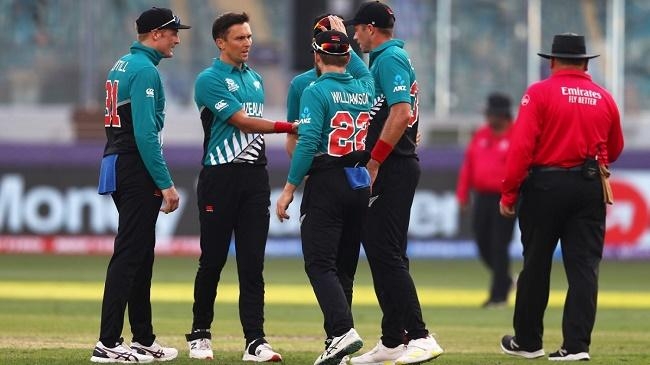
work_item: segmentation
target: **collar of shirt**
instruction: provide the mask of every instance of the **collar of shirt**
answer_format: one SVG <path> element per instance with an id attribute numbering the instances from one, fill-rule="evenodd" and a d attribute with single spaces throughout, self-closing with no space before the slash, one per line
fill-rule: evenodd
<path id="1" fill-rule="evenodd" d="M 380 55 L 383 51 L 390 47 L 395 46 L 402 48 L 404 47 L 404 41 L 403 41 L 399 39 L 391 39 L 383 43 L 374 49 L 369 53 L 369 62 L 372 63 L 374 59 Z"/>
<path id="2" fill-rule="evenodd" d="M 576 76 L 584 78 L 591 80 L 591 74 L 590 76 L 587 72 L 580 70 L 559 70 L 554 72 L 551 76 L 552 77 L 572 76 Z"/>
<path id="3" fill-rule="evenodd" d="M 349 80 L 353 78 L 349 73 L 329 72 L 322 74 L 317 81 L 321 81 L 327 79 L 332 79 L 336 80 L 341 81 Z"/>
<path id="4" fill-rule="evenodd" d="M 157 66 L 164 55 L 158 51 L 152 48 L 148 47 L 137 41 L 134 41 L 130 48 L 130 52 L 133 54 L 141 53 L 148 57 L 151 60 L 153 64 Z"/>
<path id="5" fill-rule="evenodd" d="M 225 62 L 224 62 L 218 58 L 215 58 L 215 60 L 212 66 L 218 70 L 229 73 L 238 72 L 243 72 L 248 70 L 250 68 L 244 63 L 241 68 L 241 69 L 238 67 Z"/>

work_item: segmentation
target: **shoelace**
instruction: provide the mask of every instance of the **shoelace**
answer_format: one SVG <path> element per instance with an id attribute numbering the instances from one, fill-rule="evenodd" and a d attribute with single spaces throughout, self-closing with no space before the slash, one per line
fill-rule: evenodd
<path id="1" fill-rule="evenodd" d="M 210 350 L 211 348 L 210 344 L 208 340 L 209 339 L 202 338 L 200 339 L 198 339 L 198 350 Z"/>
<path id="2" fill-rule="evenodd" d="M 568 353 L 568 351 L 564 349 L 559 349 L 558 351 L 559 355 L 563 357 L 567 355 Z"/>

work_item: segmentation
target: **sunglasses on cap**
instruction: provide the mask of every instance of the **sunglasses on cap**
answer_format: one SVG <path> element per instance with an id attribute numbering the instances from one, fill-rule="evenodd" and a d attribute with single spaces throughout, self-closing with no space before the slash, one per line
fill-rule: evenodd
<path id="1" fill-rule="evenodd" d="M 163 24 L 158 27 L 153 29 L 154 30 L 159 30 L 173 23 L 177 25 L 175 26 L 179 26 L 181 23 L 180 17 L 173 15 L 173 18 L 169 21 Z"/>
<path id="2" fill-rule="evenodd" d="M 320 45 L 313 41 L 312 46 L 313 50 L 325 54 L 339 56 L 347 54 L 350 52 L 350 45 L 343 43 L 324 43 Z"/>

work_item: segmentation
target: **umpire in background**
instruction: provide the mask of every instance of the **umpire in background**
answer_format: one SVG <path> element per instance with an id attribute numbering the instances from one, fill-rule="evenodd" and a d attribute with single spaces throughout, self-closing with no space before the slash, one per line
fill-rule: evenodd
<path id="1" fill-rule="evenodd" d="M 130 53 L 119 59 L 109 71 L 105 85 L 106 92 L 105 128 L 107 140 L 101 165 L 99 188 L 99 194 L 111 194 L 119 215 L 119 224 L 112 257 L 107 270 L 102 307 L 100 338 L 91 357 L 92 362 L 143 362 L 171 360 L 177 356 L 177 349 L 159 346 L 153 333 L 150 294 L 155 241 L 155 227 L 159 212 L 170 213 L 178 208 L 179 198 L 163 156 L 161 134 L 164 124 L 165 95 L 156 65 L 164 58 L 172 58 L 174 47 L 180 43 L 178 29 L 189 29 L 168 9 L 154 7 L 142 13 L 136 21 L 138 40 L 131 45 Z M 123 328 L 124 314 L 127 304 L 133 339 L 130 347 L 122 344 L 121 332 Z"/>
<path id="2" fill-rule="evenodd" d="M 476 131 L 467 147 L 464 160 L 460 170 L 457 186 L 457 199 L 461 207 L 465 210 L 469 203 L 470 192 L 474 193 L 472 216 L 474 236 L 481 259 L 490 272 L 491 278 L 489 297 L 483 304 L 483 308 L 501 307 L 507 304 L 508 295 L 513 285 L 510 273 L 510 264 L 509 247 L 513 236 L 514 220 L 500 215 L 498 208 L 502 181 L 505 174 L 507 152 L 510 144 L 513 121 L 510 96 L 496 92 L 488 95 L 485 116 L 487 122 Z"/>
<path id="3" fill-rule="evenodd" d="M 554 36 L 551 53 L 537 53 L 550 61 L 551 77 L 530 86 L 522 98 L 508 159 L 500 204 L 501 215 L 514 218 L 516 205 L 520 193 L 518 212 L 524 260 L 523 267 L 518 279 L 514 317 L 514 336 L 506 335 L 501 339 L 501 348 L 507 354 L 531 358 L 544 356 L 543 343 L 543 319 L 549 296 L 549 283 L 553 254 L 559 239 L 569 287 L 565 301 L 562 325 L 563 342 L 559 350 L 550 354 L 548 359 L 562 361 L 589 360 L 589 347 L 596 314 L 599 266 L 603 252 L 606 214 L 606 202 L 612 202 L 609 187 L 607 166 L 618 158 L 623 148 L 623 140 L 619 112 L 615 102 L 607 91 L 592 81 L 588 72 L 588 60 L 599 55 L 586 54 L 585 37 L 569 33 Z"/>

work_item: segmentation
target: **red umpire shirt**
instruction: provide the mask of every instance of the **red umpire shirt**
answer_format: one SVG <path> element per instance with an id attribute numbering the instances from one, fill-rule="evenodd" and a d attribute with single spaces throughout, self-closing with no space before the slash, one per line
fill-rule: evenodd
<path id="1" fill-rule="evenodd" d="M 492 193 L 497 194 L 501 192 L 503 178 L 505 174 L 506 162 L 506 158 L 511 138 L 512 127 L 508 127 L 508 129 L 501 133 L 495 133 L 489 125 L 484 125 L 476 131 L 468 146 L 460 172 L 457 189 L 457 196 L 458 200 L 462 205 L 468 202 L 470 189 L 482 193 Z"/>
<path id="2" fill-rule="evenodd" d="M 603 88 L 593 82 L 590 75 L 583 71 L 569 70 L 559 70 L 547 79 L 531 85 L 522 98 L 518 116 L 514 127 L 510 150 L 507 160 L 505 177 L 502 186 L 501 205 L 512 208 L 518 199 L 519 189 L 530 168 L 536 166 L 547 166 L 569 168 L 583 164 L 587 156 L 596 157 L 601 165 L 607 165 L 618 158 L 623 148 L 623 138 L 618 108 L 610 94 Z"/>

